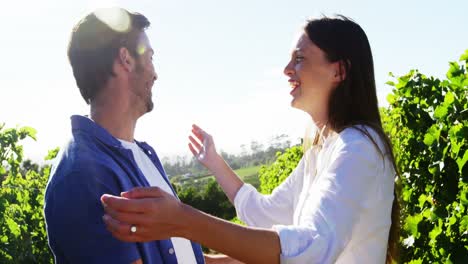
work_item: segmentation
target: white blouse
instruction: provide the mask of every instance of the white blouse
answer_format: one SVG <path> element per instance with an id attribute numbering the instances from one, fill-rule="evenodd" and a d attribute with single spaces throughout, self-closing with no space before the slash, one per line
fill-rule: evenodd
<path id="1" fill-rule="evenodd" d="M 391 210 L 394 197 L 393 193 L 395 172 L 388 155 L 384 158 L 366 135 L 354 128 L 347 128 L 339 134 L 328 136 L 321 149 L 314 147 L 307 152 L 291 175 L 269 195 L 261 195 L 252 185 L 244 184 L 235 196 L 234 203 L 239 218 L 250 226 L 268 228 L 273 228 L 279 235 L 281 246 L 281 263 L 372 263 L 385 263 L 389 231 L 391 224 Z M 384 145 L 375 131 L 368 127 L 359 126 L 368 131 L 381 150 L 385 150 Z"/>

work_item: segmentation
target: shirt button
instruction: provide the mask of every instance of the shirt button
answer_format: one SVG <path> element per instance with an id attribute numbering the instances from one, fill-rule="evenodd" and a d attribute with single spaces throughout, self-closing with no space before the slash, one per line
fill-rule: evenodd
<path id="1" fill-rule="evenodd" d="M 172 254 L 170 255 L 174 254 L 174 249 L 172 248 L 169 249 L 169 254 Z"/>

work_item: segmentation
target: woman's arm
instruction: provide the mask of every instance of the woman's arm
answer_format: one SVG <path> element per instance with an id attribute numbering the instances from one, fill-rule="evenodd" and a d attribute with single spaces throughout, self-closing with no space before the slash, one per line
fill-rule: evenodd
<path id="1" fill-rule="evenodd" d="M 190 141 L 189 147 L 194 156 L 207 168 L 215 175 L 217 181 L 231 202 L 235 206 L 239 218 L 250 226 L 270 228 L 273 224 L 292 224 L 294 206 L 296 199 L 300 192 L 302 187 L 303 161 L 288 179 L 275 189 L 271 195 L 265 196 L 257 192 L 255 188 L 243 182 L 216 151 L 215 145 L 212 136 L 194 124 L 192 130 L 193 136 L 188 137 Z"/>
<path id="2" fill-rule="evenodd" d="M 204 254 L 205 262 L 205 264 L 243 264 L 243 262 L 241 262 L 228 256 L 224 255 L 212 255 Z"/>
<path id="3" fill-rule="evenodd" d="M 195 209 L 189 206 L 184 206 L 185 216 L 192 220 L 188 223 L 182 231 L 182 236 L 200 243 L 208 247 L 233 257 L 247 263 L 279 263 L 280 255 L 280 243 L 279 238 L 276 232 L 272 230 L 247 227 L 237 225 L 209 215 Z"/>
<path id="4" fill-rule="evenodd" d="M 219 252 L 226 254 L 247 263 L 279 263 L 280 255 L 280 242 L 277 233 L 272 230 L 240 226 L 204 213 L 180 202 L 171 195 L 156 187 L 151 188 L 136 188 L 129 192 L 122 194 L 126 197 L 103 195 L 102 200 L 107 214 L 103 218 L 110 232 L 120 240 L 138 242 L 165 239 L 171 237 L 183 237 L 200 243 Z M 126 223 L 131 223 L 138 228 L 134 234 L 130 232 L 131 225 Z"/>

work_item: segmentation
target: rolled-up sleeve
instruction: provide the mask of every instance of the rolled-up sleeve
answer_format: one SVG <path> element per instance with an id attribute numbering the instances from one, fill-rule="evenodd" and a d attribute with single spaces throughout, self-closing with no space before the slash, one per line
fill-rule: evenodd
<path id="1" fill-rule="evenodd" d="M 235 197 L 234 203 L 238 217 L 248 225 L 256 227 L 269 228 L 276 224 L 288 225 L 293 223 L 294 207 L 301 190 L 304 170 L 304 159 L 301 160 L 296 168 L 287 179 L 274 190 L 271 195 L 264 195 L 260 193 L 250 184 L 245 184 L 240 188 Z"/>
<path id="2" fill-rule="evenodd" d="M 380 172 L 382 161 L 377 150 L 371 142 L 362 136 L 350 141 L 344 141 L 339 138 L 328 162 L 328 166 L 317 176 L 317 180 L 311 185 L 305 199 L 304 206 L 301 211 L 299 223 L 295 225 L 276 225 L 272 227 L 279 235 L 281 246 L 281 263 L 334 263 L 349 241 L 351 237 L 353 229 L 361 214 L 368 206 L 370 195 Z"/>

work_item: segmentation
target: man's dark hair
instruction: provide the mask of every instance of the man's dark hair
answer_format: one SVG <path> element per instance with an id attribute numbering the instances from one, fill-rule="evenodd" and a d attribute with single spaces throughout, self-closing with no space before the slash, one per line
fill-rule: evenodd
<path id="1" fill-rule="evenodd" d="M 110 8 L 108 9 L 100 9 L 89 14 L 77 23 L 72 32 L 68 48 L 68 56 L 77 85 L 84 100 L 89 104 L 95 97 L 111 76 L 115 76 L 113 69 L 113 65 L 114 61 L 118 55 L 121 47 L 127 48 L 132 56 L 138 59 L 139 55 L 137 50 L 139 34 L 151 25 L 149 21 L 143 14 L 133 13 L 121 8 Z"/>

